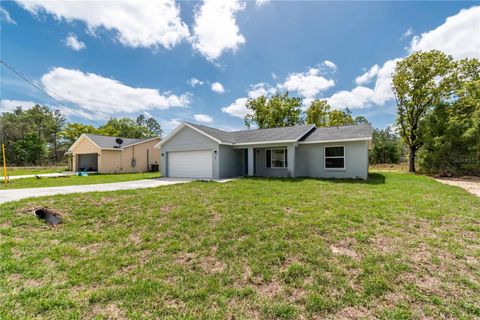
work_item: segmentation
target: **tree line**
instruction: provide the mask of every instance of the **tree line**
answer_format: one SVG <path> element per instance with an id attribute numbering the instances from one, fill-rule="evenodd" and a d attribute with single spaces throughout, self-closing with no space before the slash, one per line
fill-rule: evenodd
<path id="1" fill-rule="evenodd" d="M 105 124 L 98 127 L 74 122 L 67 122 L 65 115 L 58 110 L 52 110 L 46 106 L 36 105 L 29 109 L 25 109 L 20 106 L 10 112 L 4 112 L 0 115 L 1 135 L 1 140 L 5 145 L 7 162 L 9 166 L 62 164 L 66 162 L 65 154 L 69 147 L 79 138 L 82 133 L 88 133 L 129 138 L 142 138 L 162 135 L 162 129 L 159 123 L 153 118 L 140 115 L 135 119 L 129 118 L 110 118 Z"/>

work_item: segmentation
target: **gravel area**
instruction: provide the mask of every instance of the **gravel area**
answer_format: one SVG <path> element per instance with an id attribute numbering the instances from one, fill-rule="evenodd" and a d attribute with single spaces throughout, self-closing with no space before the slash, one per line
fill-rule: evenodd
<path id="1" fill-rule="evenodd" d="M 436 178 L 434 179 L 442 183 L 454 186 L 456 186 L 460 187 L 477 196 L 480 197 L 480 177 L 466 176 L 465 177 L 455 178 Z"/>

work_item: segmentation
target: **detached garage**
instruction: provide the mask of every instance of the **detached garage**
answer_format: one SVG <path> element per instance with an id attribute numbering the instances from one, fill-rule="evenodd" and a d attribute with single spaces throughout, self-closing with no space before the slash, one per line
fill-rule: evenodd
<path id="1" fill-rule="evenodd" d="M 160 151 L 154 147 L 160 142 L 160 138 L 156 137 L 140 139 L 125 138 L 88 134 L 82 134 L 73 145 L 69 148 L 68 153 L 71 157 L 70 170 L 75 171 L 85 171 L 103 173 L 122 173 L 145 172 L 153 170 L 158 170 L 160 163 Z"/>

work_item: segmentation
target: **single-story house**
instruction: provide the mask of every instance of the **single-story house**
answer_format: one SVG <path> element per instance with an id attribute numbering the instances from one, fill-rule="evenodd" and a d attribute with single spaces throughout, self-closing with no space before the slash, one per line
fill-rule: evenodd
<path id="1" fill-rule="evenodd" d="M 274 128 L 237 131 L 229 132 L 201 125 L 185 122 L 176 127 L 171 133 L 155 146 L 161 149 L 161 168 L 162 176 L 173 177 L 186 177 L 208 179 L 218 179 L 239 176 L 294 177 L 342 178 L 355 178 L 366 179 L 368 175 L 368 150 L 372 135 L 372 127 L 368 124 L 341 126 L 318 128 L 314 125 L 304 125 Z"/>
<path id="2" fill-rule="evenodd" d="M 144 172 L 152 170 L 152 165 L 159 167 L 160 159 L 160 151 L 154 146 L 160 142 L 160 137 L 145 138 L 141 139 L 123 138 L 83 133 L 67 151 L 71 156 L 71 170 L 76 171 L 93 171 L 101 173 L 121 173 Z"/>

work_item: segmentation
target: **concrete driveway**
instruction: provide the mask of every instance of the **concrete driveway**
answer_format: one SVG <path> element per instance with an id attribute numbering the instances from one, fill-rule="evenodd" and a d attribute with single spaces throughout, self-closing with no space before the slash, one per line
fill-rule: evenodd
<path id="1" fill-rule="evenodd" d="M 51 195 L 75 193 L 94 192 L 111 191 L 133 189 L 149 188 L 161 186 L 185 183 L 192 181 L 192 179 L 159 178 L 158 178 L 156 179 L 147 179 L 132 181 L 111 183 L 99 184 L 83 185 L 65 186 L 57 187 L 35 188 L 18 189 L 4 190 L 0 191 L 0 204 L 2 203 L 19 200 L 32 197 L 51 196 Z"/>
<path id="2" fill-rule="evenodd" d="M 8 180 L 13 180 L 27 178 L 33 178 L 37 176 L 42 178 L 46 178 L 59 177 L 75 175 L 77 173 L 73 172 L 64 172 L 60 173 L 56 173 L 38 174 L 22 175 L 14 176 L 10 176 L 9 175 Z M 0 179 L 2 182 L 4 179 L 3 175 Z"/>

